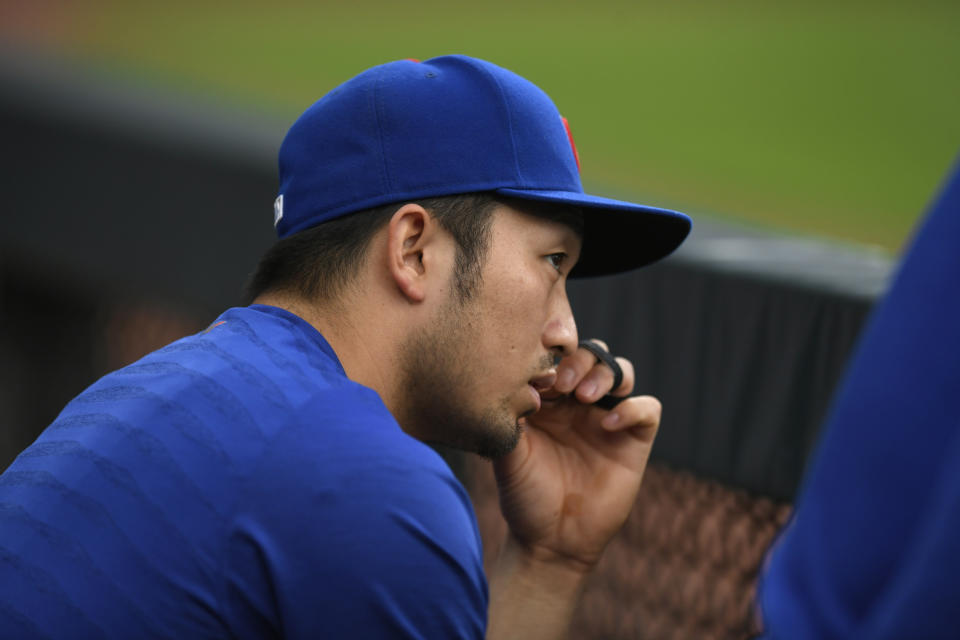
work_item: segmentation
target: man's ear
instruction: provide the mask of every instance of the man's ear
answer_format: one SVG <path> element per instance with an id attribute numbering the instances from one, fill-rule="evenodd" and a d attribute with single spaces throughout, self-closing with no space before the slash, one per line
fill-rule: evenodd
<path id="1" fill-rule="evenodd" d="M 429 213 L 420 205 L 412 203 L 404 205 L 396 211 L 389 221 L 387 234 L 388 269 L 401 294 L 412 302 L 422 302 L 427 292 L 428 277 L 427 268 L 435 264 L 430 260 L 425 260 L 425 252 L 432 252 L 436 247 L 439 226 Z"/>

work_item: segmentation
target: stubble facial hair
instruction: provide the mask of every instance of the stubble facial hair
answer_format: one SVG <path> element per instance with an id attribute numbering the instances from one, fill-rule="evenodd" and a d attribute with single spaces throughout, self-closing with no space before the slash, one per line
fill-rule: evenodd
<path id="1" fill-rule="evenodd" d="M 401 350 L 403 385 L 406 400 L 400 418 L 401 427 L 423 440 L 478 454 L 489 459 L 496 459 L 512 451 L 517 445 L 522 434 L 522 426 L 512 417 L 506 398 L 477 413 L 473 412 L 470 394 L 474 385 L 470 378 L 471 340 L 474 325 L 470 320 L 471 302 L 452 301 L 440 311 L 432 328 L 419 330 L 411 336 Z"/>

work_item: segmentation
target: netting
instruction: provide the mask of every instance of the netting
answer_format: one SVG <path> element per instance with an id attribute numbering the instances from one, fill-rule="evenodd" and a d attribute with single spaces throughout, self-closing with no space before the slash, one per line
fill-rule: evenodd
<path id="1" fill-rule="evenodd" d="M 594 639 L 746 639 L 758 632 L 753 607 L 756 581 L 763 558 L 774 537 L 789 517 L 790 506 L 652 463 L 647 470 L 636 506 L 622 531 L 613 539 L 588 583 L 574 618 L 571 638 Z M 496 555 L 506 527 L 499 510 L 495 483 L 490 465 L 478 459 L 467 462 L 465 476 L 476 510 L 487 563 Z"/>

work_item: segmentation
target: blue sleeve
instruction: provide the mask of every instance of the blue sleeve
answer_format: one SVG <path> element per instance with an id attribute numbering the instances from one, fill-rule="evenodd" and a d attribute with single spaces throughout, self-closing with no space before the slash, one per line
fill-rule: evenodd
<path id="1" fill-rule="evenodd" d="M 226 607 L 230 629 L 239 638 L 284 637 L 288 638 L 345 637 L 368 638 L 484 638 L 488 597 L 479 536 L 468 496 L 442 460 L 431 449 L 404 434 L 372 393 L 351 391 L 334 398 L 328 393 L 302 408 L 301 418 L 280 432 L 245 483 L 243 499 L 230 526 L 226 568 Z"/>
<path id="2" fill-rule="evenodd" d="M 774 548 L 760 590 L 760 606 L 769 638 L 956 638 L 960 595 L 960 402 L 960 165 L 925 221 L 901 265 L 889 294 L 874 311 L 834 404 L 813 464 L 806 476 L 791 525 Z"/>

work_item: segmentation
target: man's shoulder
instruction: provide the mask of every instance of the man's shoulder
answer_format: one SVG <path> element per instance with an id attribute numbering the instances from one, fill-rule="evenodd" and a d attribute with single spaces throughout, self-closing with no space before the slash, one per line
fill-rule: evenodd
<path id="1" fill-rule="evenodd" d="M 335 637 L 359 635 L 386 637 L 406 628 L 405 637 L 483 637 L 488 591 L 482 565 L 481 543 L 469 497 L 440 456 L 423 443 L 405 434 L 374 393 L 357 385 L 321 392 L 299 407 L 290 421 L 278 432 L 239 488 L 241 495 L 231 522 L 228 579 L 232 585 L 230 612 L 247 627 L 259 621 L 246 619 L 249 603 L 264 600 L 263 585 L 268 585 L 273 598 L 287 604 L 271 614 L 271 629 L 307 629 Z"/>
<path id="2" fill-rule="evenodd" d="M 301 319 L 279 309 L 246 307 L 227 310 L 203 332 L 183 338 L 101 378 L 70 403 L 57 422 L 93 415 L 122 422 L 136 429 L 164 425 L 164 432 L 172 425 L 188 423 L 213 434 L 226 429 L 232 438 L 247 436 L 246 441 L 261 441 L 298 406 L 321 391 L 350 384 L 335 354 L 320 334 Z"/>
<path id="3" fill-rule="evenodd" d="M 393 483 L 401 475 L 405 483 L 420 483 L 424 489 L 435 483 L 446 485 L 452 481 L 460 488 L 447 465 L 431 447 L 405 433 L 375 391 L 349 380 L 345 384 L 320 390 L 294 408 L 265 449 L 261 466 L 283 467 L 272 470 L 279 475 L 304 473 L 323 476 L 337 483 L 343 475 L 362 479 L 360 484 L 353 484 L 347 489 L 360 490 L 368 486 L 380 491 L 384 483 Z"/>
<path id="4" fill-rule="evenodd" d="M 257 463 L 249 467 L 243 484 L 248 506 L 274 513 L 279 519 L 285 507 L 271 497 L 280 495 L 287 496 L 289 505 L 302 504 L 322 505 L 326 520 L 343 518 L 354 523 L 366 520 L 414 518 L 437 536 L 470 537 L 468 547 L 476 543 L 473 511 L 468 495 L 447 464 L 431 447 L 405 433 L 376 393 L 355 382 L 340 388 L 323 390 L 298 407 L 265 447 Z M 291 513 L 289 517 L 296 522 L 302 514 Z"/>
<path id="5" fill-rule="evenodd" d="M 193 372 L 213 378 L 224 385 L 258 389 L 268 398 L 295 403 L 301 402 L 322 388 L 339 385 L 347 377 L 334 351 L 321 334 L 304 320 L 283 309 L 261 305 L 228 309 L 203 331 L 173 343 L 147 356 L 140 362 L 124 369 L 128 372 L 166 362 L 178 366 L 179 372 Z"/>

